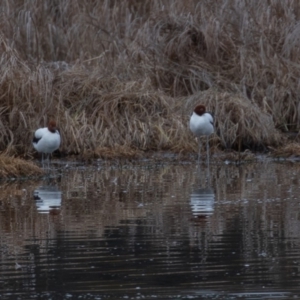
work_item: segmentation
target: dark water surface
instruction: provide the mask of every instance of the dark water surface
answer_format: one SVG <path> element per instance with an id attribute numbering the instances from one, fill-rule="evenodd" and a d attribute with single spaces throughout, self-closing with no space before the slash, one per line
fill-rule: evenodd
<path id="1" fill-rule="evenodd" d="M 294 299 L 300 296 L 300 163 L 288 163 L 260 162 L 253 164 L 239 166 L 227 165 L 210 165 L 210 173 L 204 165 L 200 171 L 192 164 L 171 164 L 155 165 L 148 163 L 119 167 L 114 166 L 78 167 L 57 171 L 61 176 L 34 182 L 1 183 L 0 192 L 0 299 Z"/>

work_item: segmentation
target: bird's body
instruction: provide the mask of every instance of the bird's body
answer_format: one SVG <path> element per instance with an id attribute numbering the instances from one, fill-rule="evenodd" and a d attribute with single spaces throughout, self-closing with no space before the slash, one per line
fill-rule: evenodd
<path id="1" fill-rule="evenodd" d="M 56 127 L 56 122 L 52 120 L 52 121 L 49 122 L 48 127 L 40 128 L 35 131 L 34 136 L 32 143 L 34 148 L 40 153 L 45 154 L 48 156 L 53 152 L 59 148 L 61 141 L 60 135 Z"/>
<path id="2" fill-rule="evenodd" d="M 208 113 L 205 113 L 201 116 L 200 117 L 197 113 L 193 112 L 193 113 L 190 120 L 190 129 L 192 132 L 196 137 L 207 136 L 211 135 L 214 132 L 213 119 L 212 115 Z"/>
<path id="3" fill-rule="evenodd" d="M 201 143 L 200 139 L 202 136 L 206 136 L 207 140 L 207 161 L 209 164 L 209 148 L 208 137 L 212 134 L 214 133 L 213 116 L 209 113 L 206 112 L 206 109 L 204 105 L 197 105 L 194 110 L 192 115 L 190 119 L 190 129 L 194 135 L 198 138 L 199 142 L 199 154 L 198 158 L 200 161 Z"/>

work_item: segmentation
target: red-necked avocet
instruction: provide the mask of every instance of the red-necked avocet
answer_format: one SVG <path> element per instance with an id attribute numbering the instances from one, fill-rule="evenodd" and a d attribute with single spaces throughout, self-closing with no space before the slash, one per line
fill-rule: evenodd
<path id="1" fill-rule="evenodd" d="M 194 110 L 192 115 L 190 119 L 190 129 L 194 135 L 198 138 L 199 146 L 198 162 L 200 162 L 201 144 L 201 136 L 206 136 L 207 150 L 207 164 L 209 164 L 209 143 L 208 139 L 210 135 L 214 132 L 213 117 L 211 114 L 206 112 L 206 109 L 204 105 L 197 105 Z"/>
<path id="2" fill-rule="evenodd" d="M 40 128 L 35 131 L 32 143 L 34 148 L 39 152 L 42 153 L 42 163 L 44 167 L 44 155 L 45 153 L 47 158 L 48 156 L 48 168 L 49 166 L 50 154 L 59 148 L 61 141 L 61 139 L 59 131 L 57 130 L 56 123 L 53 119 L 48 123 L 48 127 Z"/>

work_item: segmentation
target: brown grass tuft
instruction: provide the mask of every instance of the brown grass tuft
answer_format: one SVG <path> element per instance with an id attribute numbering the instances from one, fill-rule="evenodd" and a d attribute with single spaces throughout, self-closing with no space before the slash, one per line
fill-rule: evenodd
<path id="1" fill-rule="evenodd" d="M 37 176 L 42 174 L 43 170 L 38 167 L 33 163 L 22 159 L 9 156 L 5 154 L 0 154 L 0 179 L 14 178 L 19 177 L 24 177 Z"/>
<path id="2" fill-rule="evenodd" d="M 296 143 L 290 143 L 286 145 L 278 148 L 278 149 L 271 148 L 270 156 L 277 158 L 280 157 L 286 158 L 293 157 L 300 157 L 300 144 Z"/>

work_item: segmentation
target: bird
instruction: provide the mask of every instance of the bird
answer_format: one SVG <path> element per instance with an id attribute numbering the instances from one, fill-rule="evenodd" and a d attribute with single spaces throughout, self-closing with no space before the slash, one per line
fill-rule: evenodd
<path id="1" fill-rule="evenodd" d="M 199 144 L 199 148 L 198 161 L 200 164 L 201 143 L 201 141 L 200 137 L 205 136 L 206 136 L 207 149 L 207 164 L 209 164 L 209 144 L 208 139 L 210 135 L 214 133 L 213 117 L 211 113 L 206 112 L 206 108 L 204 105 L 200 104 L 195 107 L 193 112 L 190 118 L 190 129 L 194 135 L 198 138 Z"/>
<path id="2" fill-rule="evenodd" d="M 55 120 L 50 120 L 48 124 L 48 127 L 40 128 L 35 131 L 34 136 L 32 142 L 34 148 L 40 153 L 42 153 L 42 164 L 44 167 L 44 155 L 45 153 L 47 158 L 48 156 L 48 166 L 49 168 L 49 164 L 50 154 L 59 148 L 61 141 L 60 133 L 57 129 L 56 122 Z"/>
<path id="3" fill-rule="evenodd" d="M 36 202 L 37 209 L 39 213 L 53 213 L 56 209 L 57 211 L 61 208 L 62 193 L 58 188 L 56 185 L 43 185 L 45 186 L 41 186 L 34 191 L 34 198 Z"/>

